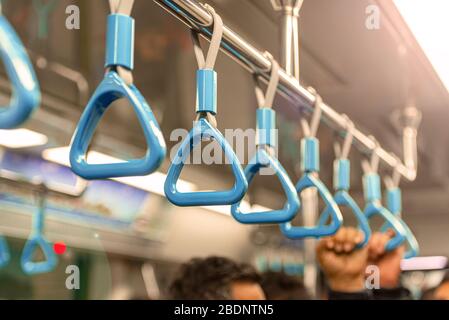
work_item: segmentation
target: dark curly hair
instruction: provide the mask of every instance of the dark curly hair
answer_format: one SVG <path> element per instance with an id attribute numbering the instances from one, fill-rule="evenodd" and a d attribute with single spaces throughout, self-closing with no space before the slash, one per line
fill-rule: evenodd
<path id="1" fill-rule="evenodd" d="M 230 286 L 233 282 L 240 281 L 260 283 L 261 279 L 260 276 L 254 268 L 247 264 L 235 262 L 227 258 L 219 257 L 209 257 L 207 258 L 195 258 L 182 265 L 179 270 L 169 289 L 168 298 L 176 300 L 228 300 L 232 299 L 230 292 Z"/>
<path id="2" fill-rule="evenodd" d="M 277 272 L 269 271 L 262 274 L 262 280 L 261 284 L 264 291 L 268 300 L 310 300 L 311 298 L 306 289 L 302 281 L 295 277 L 287 274 L 283 272 Z"/>

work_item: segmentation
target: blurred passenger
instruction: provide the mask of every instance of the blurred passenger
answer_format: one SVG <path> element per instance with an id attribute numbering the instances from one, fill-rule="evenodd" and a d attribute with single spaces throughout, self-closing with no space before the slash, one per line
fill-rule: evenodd
<path id="1" fill-rule="evenodd" d="M 401 275 L 400 263 L 405 250 L 403 246 L 389 252 L 385 252 L 385 244 L 395 235 L 392 231 L 381 233 L 377 232 L 373 234 L 367 246 L 363 248 L 357 248 L 358 244 L 363 241 L 363 234 L 360 230 L 349 227 L 343 227 L 333 236 L 324 238 L 320 240 L 317 246 L 317 257 L 328 284 L 329 288 L 329 299 L 389 299 L 393 300 L 404 299 L 410 299 L 410 295 L 409 291 L 400 285 L 400 273 Z M 374 277 L 378 276 L 378 281 L 379 287 L 371 290 L 367 288 L 365 281 L 367 266 L 377 266 L 376 274 L 369 275 Z"/>
<path id="2" fill-rule="evenodd" d="M 448 272 L 445 277 L 442 281 L 436 288 L 426 291 L 423 295 L 423 299 L 426 300 L 449 300 L 449 272 Z"/>
<path id="3" fill-rule="evenodd" d="M 302 281 L 296 277 L 287 274 L 283 272 L 277 272 L 269 271 L 262 274 L 262 287 L 268 300 L 310 300 L 311 298 L 306 289 Z"/>
<path id="4" fill-rule="evenodd" d="M 265 300 L 265 295 L 261 286 L 261 277 L 254 268 L 247 264 L 239 263 L 233 261 L 227 258 L 219 257 L 210 257 L 206 258 L 195 258 L 182 265 L 169 289 L 169 298 L 177 300 Z"/>

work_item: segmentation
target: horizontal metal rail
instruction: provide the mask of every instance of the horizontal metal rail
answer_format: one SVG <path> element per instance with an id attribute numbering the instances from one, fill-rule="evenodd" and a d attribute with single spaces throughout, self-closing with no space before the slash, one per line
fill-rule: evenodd
<path id="1" fill-rule="evenodd" d="M 397 168 L 398 172 L 409 181 L 415 180 L 417 172 L 417 156 L 416 139 L 417 131 L 415 127 L 406 127 L 403 132 L 404 158 L 404 163 L 398 163 L 398 157 L 388 152 L 376 144 L 372 137 L 363 133 L 355 127 L 353 131 L 354 138 L 353 143 L 359 151 L 365 154 L 376 152 L 382 162 L 393 168 Z M 246 41 L 235 32 L 225 25 L 221 49 L 250 72 L 257 72 L 263 79 L 268 80 L 271 66 L 270 60 L 260 51 Z M 211 35 L 211 26 L 213 19 L 211 15 L 202 4 L 195 0 L 152 0 L 190 27 L 198 28 L 203 36 L 210 41 Z M 298 81 L 281 69 L 280 74 L 280 80 L 278 90 L 292 101 L 295 108 L 303 109 L 313 113 L 315 95 L 300 85 Z M 339 132 L 343 137 L 346 133 L 347 125 L 346 118 L 328 105 L 323 102 L 322 109 L 322 120 L 333 129 Z"/>

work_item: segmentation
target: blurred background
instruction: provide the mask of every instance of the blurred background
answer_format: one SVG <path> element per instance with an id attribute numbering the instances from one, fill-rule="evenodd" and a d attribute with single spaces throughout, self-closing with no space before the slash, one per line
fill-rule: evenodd
<path id="1" fill-rule="evenodd" d="M 35 66 L 42 92 L 42 103 L 39 109 L 21 129 L 0 133 L 1 156 L 0 167 L 32 179 L 37 177 L 73 190 L 86 187 L 82 196 L 46 195 L 46 236 L 53 242 L 63 242 L 67 247 L 55 272 L 31 277 L 23 274 L 20 268 L 20 252 L 30 231 L 31 217 L 37 202 L 35 193 L 18 185 L 6 182 L 0 184 L 0 232 L 7 237 L 12 254 L 12 262 L 0 270 L 0 298 L 110 299 L 157 298 L 163 295 L 168 282 L 179 264 L 194 256 L 220 255 L 251 263 L 261 269 L 282 269 L 303 278 L 306 262 L 304 242 L 287 240 L 275 226 L 244 226 L 232 219 L 228 207 L 196 208 L 178 208 L 169 203 L 163 195 L 163 183 L 169 164 L 168 157 L 157 174 L 148 177 L 88 182 L 87 186 L 75 176 L 67 166 L 67 149 L 79 118 L 90 96 L 104 75 L 105 26 L 109 8 L 107 1 L 69 0 L 3 0 L 2 10 L 23 41 Z M 449 162 L 448 88 L 400 10 L 401 1 L 381 0 L 305 0 L 300 16 L 301 58 L 301 84 L 315 87 L 325 101 L 339 113 L 346 113 L 364 133 L 373 134 L 386 150 L 402 156 L 402 128 L 398 120 L 403 109 L 414 107 L 422 111 L 422 121 L 418 137 L 418 179 L 413 182 L 403 182 L 403 217 L 415 234 L 421 246 L 421 255 L 449 256 Z M 196 64 L 189 31 L 185 26 L 152 1 L 136 0 L 132 15 L 136 21 L 134 82 L 150 104 L 161 126 L 169 150 L 179 142 L 179 137 L 170 137 L 175 128 L 190 129 L 194 118 Z M 269 0 L 209 0 L 228 26 L 261 51 L 268 51 L 281 61 L 281 34 L 280 13 L 274 10 Z M 252 76 L 226 55 L 220 53 L 216 68 L 219 75 L 218 118 L 219 128 L 254 128 L 256 102 Z M 94 137 L 92 150 L 118 158 L 138 157 L 146 151 L 145 141 L 133 110 L 126 103 L 118 102 L 109 108 Z M 278 96 L 275 103 L 279 133 L 279 158 L 294 182 L 300 177 L 300 113 L 292 111 L 289 101 Z M 186 186 L 199 189 L 222 189 L 233 184 L 231 170 L 225 166 L 188 165 L 181 176 Z M 256 177 L 246 201 L 270 208 L 281 207 L 285 199 L 277 179 L 270 177 Z M 318 134 L 321 145 L 321 178 L 331 189 L 332 181 L 333 143 L 338 136 L 323 123 Z M 352 166 L 352 196 L 363 206 L 360 160 L 364 157 L 354 150 L 351 154 Z M 67 265 L 78 265 L 81 276 L 81 290 L 66 290 Z M 67 5 L 77 5 L 80 10 L 80 30 L 68 30 L 65 26 Z M 377 5 L 381 11 L 380 29 L 366 29 L 366 7 Z M 2 68 L 0 80 L 0 102 L 5 105 L 10 95 L 9 80 Z M 430 26 L 426 37 L 441 45 L 446 40 L 431 32 Z M 446 26 L 434 16 L 423 14 L 437 28 Z M 381 173 L 391 174 L 382 167 Z"/>

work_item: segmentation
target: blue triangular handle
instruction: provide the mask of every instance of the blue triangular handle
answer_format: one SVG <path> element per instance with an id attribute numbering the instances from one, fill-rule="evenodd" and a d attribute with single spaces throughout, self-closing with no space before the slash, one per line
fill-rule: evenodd
<path id="1" fill-rule="evenodd" d="M 21 259 L 21 264 L 22 268 L 25 273 L 30 275 L 50 272 L 55 269 L 57 264 L 58 260 L 56 256 L 50 243 L 41 235 L 37 234 L 32 234 L 26 243 L 23 249 Z M 33 261 L 33 257 L 34 253 L 39 246 L 46 257 L 44 261 L 36 262 Z"/>
<path id="2" fill-rule="evenodd" d="M 0 129 L 11 129 L 21 124 L 28 119 L 35 109 L 39 106 L 41 97 L 39 86 L 34 70 L 23 45 L 20 39 L 13 28 L 4 16 L 0 15 L 0 54 L 8 76 L 11 82 L 12 92 L 11 101 L 9 105 L 0 107 Z"/>
<path id="3" fill-rule="evenodd" d="M 233 204 L 231 208 L 231 212 L 234 218 L 238 221 L 245 224 L 270 224 L 287 222 L 293 219 L 300 206 L 300 202 L 295 187 L 289 178 L 287 173 L 277 159 L 272 157 L 265 149 L 259 148 L 253 158 L 245 169 L 245 175 L 249 185 L 261 168 L 270 168 L 274 171 L 280 182 L 287 198 L 287 200 L 283 208 L 279 210 L 267 211 L 261 212 L 245 213 L 241 211 L 240 206 L 241 202 Z"/>
<path id="4" fill-rule="evenodd" d="M 289 238 L 298 239 L 308 237 L 313 237 L 317 238 L 332 235 L 336 233 L 342 224 L 343 220 L 340 210 L 334 200 L 332 195 L 323 183 L 311 173 L 306 173 L 297 184 L 296 187 L 297 192 L 300 193 L 309 188 L 316 188 L 319 194 L 323 200 L 327 208 L 329 208 L 329 212 L 331 219 L 330 225 L 318 225 L 314 227 L 295 227 L 290 222 L 281 224 L 280 227 L 283 234 Z"/>
<path id="5" fill-rule="evenodd" d="M 33 215 L 33 225 L 31 234 L 23 249 L 21 259 L 21 265 L 24 272 L 29 275 L 50 272 L 56 267 L 58 260 L 56 254 L 55 254 L 51 245 L 43 234 L 45 219 L 45 208 L 42 202 Z M 37 262 L 32 261 L 35 250 L 40 247 L 45 257 L 43 261 Z"/>
<path id="6" fill-rule="evenodd" d="M 337 205 L 346 207 L 350 209 L 356 218 L 358 223 L 358 228 L 363 232 L 364 236 L 364 240 L 356 246 L 359 248 L 364 247 L 368 242 L 371 236 L 371 229 L 369 223 L 367 219 L 360 208 L 354 200 L 347 191 L 343 190 L 338 190 L 334 196 L 334 200 Z M 330 209 L 326 208 L 320 217 L 319 221 L 319 225 L 325 225 L 328 219 L 330 214 Z"/>
<path id="7" fill-rule="evenodd" d="M 364 234 L 364 240 L 356 246 L 358 248 L 362 248 L 367 244 L 371 236 L 371 230 L 367 219 L 360 208 L 348 192 L 350 188 L 350 170 L 351 172 L 350 160 L 345 158 L 339 158 L 334 161 L 334 176 L 333 181 L 336 192 L 334 196 L 334 200 L 337 205 L 349 208 L 355 216 L 358 223 L 358 227 Z M 319 225 L 324 225 L 328 220 L 330 213 L 327 207 L 320 217 Z"/>
<path id="8" fill-rule="evenodd" d="M 375 172 L 369 172 L 363 176 L 364 193 L 366 204 L 364 211 L 366 218 L 369 219 L 377 215 L 383 218 L 387 224 L 391 226 L 395 233 L 395 237 L 393 238 L 386 244 L 385 249 L 388 251 L 394 250 L 405 241 L 406 231 L 403 225 L 399 219 L 381 204 L 381 189 L 380 176 Z"/>
<path id="9" fill-rule="evenodd" d="M 405 241 L 406 231 L 403 225 L 397 217 L 396 217 L 388 210 L 381 205 L 380 202 L 368 202 L 365 207 L 364 212 L 365 216 L 369 219 L 377 215 L 383 218 L 387 224 L 391 226 L 395 233 L 395 237 L 393 238 L 386 244 L 385 249 L 386 251 L 390 251 L 395 249 L 401 245 Z"/>
<path id="10" fill-rule="evenodd" d="M 242 199 L 247 189 L 248 185 L 242 168 L 237 157 L 229 144 L 219 131 L 215 128 L 205 119 L 201 118 L 196 123 L 194 127 L 183 141 L 180 146 L 174 158 L 168 172 L 164 187 L 165 193 L 169 201 L 178 206 L 200 206 L 229 205 L 234 204 Z M 204 139 L 211 139 L 212 137 L 221 147 L 232 168 L 235 178 L 235 182 L 232 188 L 228 190 L 222 191 L 188 192 L 185 193 L 179 192 L 176 185 L 188 156 L 193 149 Z"/>
<path id="11" fill-rule="evenodd" d="M 394 188 L 392 189 L 388 189 L 386 193 L 387 201 L 387 209 L 397 217 L 399 218 L 406 232 L 406 237 L 405 241 L 408 246 L 408 250 L 404 253 L 404 258 L 407 259 L 418 256 L 419 254 L 419 244 L 416 238 L 411 230 L 405 222 L 399 217 L 401 210 L 402 206 L 401 199 L 401 192 L 399 188 Z M 387 222 L 381 227 L 381 231 L 384 232 L 391 227 Z"/>
<path id="12" fill-rule="evenodd" d="M 4 267 L 5 266 L 9 263 L 10 259 L 10 253 L 8 245 L 6 239 L 2 236 L 0 234 L 0 268 Z"/>
<path id="13" fill-rule="evenodd" d="M 420 251 L 419 246 L 419 244 L 416 238 L 411 230 L 406 223 L 402 220 L 401 221 L 406 232 L 406 242 L 408 246 L 408 250 L 405 252 L 404 257 L 405 259 L 409 259 L 418 256 Z"/>
<path id="14" fill-rule="evenodd" d="M 70 161 L 72 169 L 76 174 L 86 179 L 103 179 L 116 177 L 135 176 L 140 176 L 149 174 L 155 171 L 161 165 L 166 153 L 166 146 L 162 133 L 156 120 L 147 102 L 134 85 L 127 85 L 119 75 L 114 71 L 110 71 L 106 75 L 104 79 L 100 84 L 89 101 L 82 115 L 72 140 L 70 155 Z M 148 149 L 144 157 L 140 159 L 134 159 L 119 163 L 103 164 L 87 164 L 86 153 L 95 130 L 100 120 L 111 103 L 119 98 L 123 98 L 127 99 L 133 108 L 136 114 L 143 131 L 144 136 L 148 145 Z"/>

